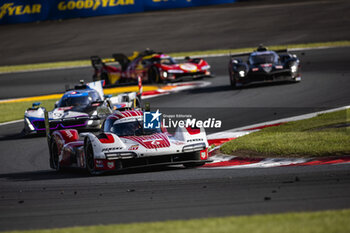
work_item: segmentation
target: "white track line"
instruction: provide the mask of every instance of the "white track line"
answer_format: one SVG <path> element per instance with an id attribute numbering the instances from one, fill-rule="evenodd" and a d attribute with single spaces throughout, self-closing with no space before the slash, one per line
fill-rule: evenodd
<path id="1" fill-rule="evenodd" d="M 0 126 L 2 126 L 16 123 L 23 122 L 23 119 L 19 120 L 17 120 L 8 122 L 0 123 Z"/>

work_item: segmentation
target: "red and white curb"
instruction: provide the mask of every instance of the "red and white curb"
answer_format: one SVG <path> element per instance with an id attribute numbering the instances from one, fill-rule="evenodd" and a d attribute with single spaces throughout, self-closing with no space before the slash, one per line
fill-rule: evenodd
<path id="1" fill-rule="evenodd" d="M 210 168 L 221 169 L 244 168 L 265 168 L 272 167 L 295 166 L 307 166 L 311 165 L 334 164 L 341 164 L 350 163 L 350 156 L 317 158 L 244 158 L 230 155 L 216 154 L 216 153 L 223 143 L 248 134 L 254 132 L 258 131 L 264 128 L 276 126 L 289 122 L 311 118 L 323 113 L 327 113 L 346 109 L 350 108 L 350 106 L 345 106 L 343 107 L 296 116 L 252 125 L 233 129 L 209 135 L 207 137 L 209 145 L 213 145 L 216 147 L 211 148 L 209 152 L 209 156 L 212 162 L 201 167 L 206 169 Z"/>

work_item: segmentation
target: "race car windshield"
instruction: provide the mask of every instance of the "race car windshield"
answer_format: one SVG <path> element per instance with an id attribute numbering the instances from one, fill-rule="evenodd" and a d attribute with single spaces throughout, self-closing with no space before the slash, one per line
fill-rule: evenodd
<path id="1" fill-rule="evenodd" d="M 78 106 L 87 106 L 90 102 L 91 97 L 87 96 L 81 96 L 77 97 L 67 97 L 60 100 L 58 107 Z"/>
<path id="2" fill-rule="evenodd" d="M 277 63 L 278 59 L 278 55 L 277 57 L 276 55 L 271 53 L 272 54 L 263 54 L 251 55 L 249 59 L 250 64 L 258 64 L 273 63 Z"/>
<path id="3" fill-rule="evenodd" d="M 162 131 L 159 129 L 149 129 L 143 128 L 143 121 L 136 121 L 121 123 L 115 123 L 115 120 L 107 120 L 105 123 L 105 132 L 110 132 L 115 134 L 119 136 L 135 136 L 150 135 L 155 133 L 159 133 Z"/>
<path id="4" fill-rule="evenodd" d="M 166 65 L 172 65 L 177 63 L 175 59 L 171 57 L 166 57 L 168 58 L 162 58 L 160 59 L 160 63 Z"/>

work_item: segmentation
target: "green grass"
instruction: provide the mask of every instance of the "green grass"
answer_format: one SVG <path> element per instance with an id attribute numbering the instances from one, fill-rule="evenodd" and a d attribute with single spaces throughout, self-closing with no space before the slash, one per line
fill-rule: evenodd
<path id="1" fill-rule="evenodd" d="M 64 68 L 84 66 L 90 66 L 91 64 L 90 60 L 79 60 L 77 61 L 67 61 L 47 63 L 21 65 L 5 66 L 0 67 L 0 73 L 17 72 L 21 71 L 36 70 L 48 69 L 59 68 Z M 350 46 L 350 41 L 337 41 L 333 42 L 308 43 L 300 44 L 281 45 L 275 46 L 269 46 L 271 50 L 290 48 L 288 49 L 297 48 L 304 48 L 327 47 L 335 47 Z M 257 48 L 228 49 L 199 51 L 181 52 L 173 53 L 168 54 L 174 57 L 180 57 L 211 54 L 230 54 L 235 53 L 250 52 Z"/>
<path id="2" fill-rule="evenodd" d="M 126 224 L 79 227 L 56 229 L 21 231 L 14 231 L 24 233 L 82 233 L 133 233 L 137 232 L 150 233 L 191 233 L 195 232 L 208 233 L 293 233 L 343 233 L 350 232 L 350 226 L 349 222 L 350 216 L 350 210 L 336 210 L 334 211 L 326 211 L 312 212 L 294 213 L 278 214 L 260 215 L 233 217 L 212 218 L 182 221 L 171 221 L 147 223 Z"/>
<path id="3" fill-rule="evenodd" d="M 25 110 L 30 107 L 32 106 L 32 102 L 19 102 L 17 103 L 0 103 L 0 123 L 16 120 L 23 119 Z M 54 106 L 55 102 L 59 99 L 53 99 L 51 100 L 47 100 L 37 101 L 43 103 L 40 105 L 44 107 L 48 110 L 52 110 Z"/>
<path id="4" fill-rule="evenodd" d="M 336 127 L 338 124 L 343 126 L 350 123 L 350 109 L 329 113 L 321 114 L 313 118 L 287 123 L 279 126 L 266 128 L 261 130 L 225 143 L 220 149 L 224 154 L 232 154 L 244 157 L 312 157 L 329 156 L 350 155 L 350 127 Z"/>

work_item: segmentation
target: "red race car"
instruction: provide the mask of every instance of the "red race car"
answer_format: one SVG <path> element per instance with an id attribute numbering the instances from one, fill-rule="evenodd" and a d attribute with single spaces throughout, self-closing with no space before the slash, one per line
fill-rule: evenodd
<path id="1" fill-rule="evenodd" d="M 135 52 L 132 56 L 128 57 L 123 54 L 113 54 L 113 58 L 103 59 L 97 56 L 92 56 L 91 60 L 94 71 L 93 80 L 105 80 L 106 84 L 116 84 L 136 81 L 138 76 L 142 76 L 142 81 L 152 83 L 158 83 L 188 79 L 211 77 L 210 66 L 206 61 L 200 58 L 193 58 L 185 57 L 185 61 L 183 63 L 179 63 L 173 58 L 168 55 L 150 50 L 146 50 L 142 52 Z"/>

